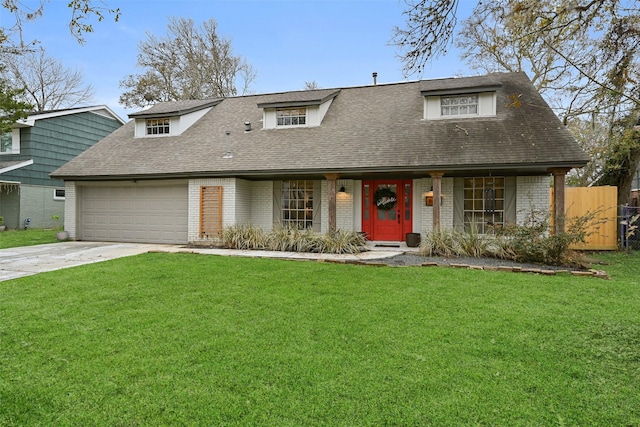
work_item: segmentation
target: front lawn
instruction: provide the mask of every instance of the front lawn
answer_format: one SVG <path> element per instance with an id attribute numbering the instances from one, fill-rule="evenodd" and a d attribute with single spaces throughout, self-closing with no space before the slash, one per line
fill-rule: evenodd
<path id="1" fill-rule="evenodd" d="M 211 425 L 336 426 L 426 425 L 443 426 L 480 425 L 520 426 L 543 425 L 640 425 L 640 287 L 636 278 L 640 255 L 604 254 L 612 280 L 426 267 L 398 268 L 184 254 L 153 253 L 32 276 L 0 283 L 0 426 L 97 425 Z"/>
<path id="2" fill-rule="evenodd" d="M 0 249 L 24 246 L 29 246 L 57 242 L 55 234 L 59 230 L 45 229 L 30 229 L 24 230 L 7 230 L 0 233 Z"/>

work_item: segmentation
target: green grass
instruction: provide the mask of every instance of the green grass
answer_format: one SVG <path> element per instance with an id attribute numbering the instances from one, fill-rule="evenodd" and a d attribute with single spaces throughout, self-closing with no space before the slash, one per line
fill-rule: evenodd
<path id="1" fill-rule="evenodd" d="M 57 242 L 55 235 L 58 230 L 46 229 L 28 229 L 26 230 L 7 230 L 0 233 L 0 249 L 10 248 L 24 246 L 29 246 L 48 243 L 53 243 Z"/>
<path id="2" fill-rule="evenodd" d="M 154 253 L 0 282 L 0 426 L 267 425 L 280 426 L 487 425 L 514 426 L 595 425 L 640 425 L 640 291 L 637 278 L 640 255 L 604 254 L 612 280 L 420 267 L 397 268 L 182 254 Z"/>

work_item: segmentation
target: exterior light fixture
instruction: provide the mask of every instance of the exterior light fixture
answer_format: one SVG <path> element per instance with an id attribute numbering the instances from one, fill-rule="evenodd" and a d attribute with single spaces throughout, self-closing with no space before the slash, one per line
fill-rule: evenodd
<path id="1" fill-rule="evenodd" d="M 339 190 L 339 193 L 345 193 L 346 191 L 344 186 L 341 186 Z"/>
<path id="2" fill-rule="evenodd" d="M 425 193 L 422 194 L 425 198 L 425 205 L 428 206 L 433 206 L 434 202 L 434 196 L 433 187 L 431 187 L 429 191 Z M 440 198 L 440 204 L 442 207 L 444 197 L 441 193 Z"/>
<path id="3" fill-rule="evenodd" d="M 431 187 L 431 188 L 425 195 L 425 202 L 426 206 L 433 206 L 433 187 Z"/>

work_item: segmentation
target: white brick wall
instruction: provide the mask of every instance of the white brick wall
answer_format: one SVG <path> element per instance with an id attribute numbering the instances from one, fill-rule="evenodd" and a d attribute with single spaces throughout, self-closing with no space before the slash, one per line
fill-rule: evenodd
<path id="1" fill-rule="evenodd" d="M 246 224 L 251 223 L 251 210 L 252 206 L 251 195 L 252 190 L 250 181 L 240 179 L 236 179 L 235 200 L 235 224 Z"/>
<path id="2" fill-rule="evenodd" d="M 430 178 L 424 178 L 420 179 L 415 179 L 413 183 L 414 189 L 414 212 L 413 231 L 423 233 L 430 232 L 432 229 L 432 207 L 426 206 L 425 201 L 426 193 L 430 191 L 432 179 Z"/>
<path id="3" fill-rule="evenodd" d="M 336 181 L 336 192 L 343 186 L 345 187 L 345 193 L 336 193 L 336 226 L 337 230 L 352 231 L 361 231 L 361 181 L 349 180 L 345 179 Z M 328 232 L 328 219 L 329 213 L 328 190 L 328 180 L 321 180 L 321 232 L 324 233 Z M 358 217 L 356 220 L 356 213 Z"/>
<path id="4" fill-rule="evenodd" d="M 223 228 L 234 224 L 236 220 L 236 205 L 235 201 L 236 183 L 236 178 L 212 178 L 210 179 L 195 179 L 189 181 L 188 214 L 188 241 L 193 242 L 200 241 L 199 233 L 200 225 L 200 186 L 223 186 Z"/>
<path id="5" fill-rule="evenodd" d="M 345 193 L 336 193 L 336 227 L 338 230 L 351 231 L 355 231 L 354 226 L 354 203 L 355 199 L 354 182 L 353 180 L 338 180 L 336 183 L 336 192 L 343 186 L 345 187 Z M 328 200 L 327 202 L 327 217 L 328 215 Z"/>
<path id="6" fill-rule="evenodd" d="M 257 181 L 252 183 L 251 184 L 251 213 L 250 222 L 255 226 L 259 227 L 268 232 L 272 230 L 274 221 L 273 214 L 273 181 Z"/>
<path id="7" fill-rule="evenodd" d="M 77 219 L 76 215 L 77 201 L 76 186 L 75 182 L 69 181 L 65 181 L 65 203 L 64 226 L 64 230 L 67 231 L 70 239 L 77 239 Z"/>
<path id="8" fill-rule="evenodd" d="M 453 228 L 454 224 L 454 210 L 453 206 L 454 200 L 453 194 L 454 184 L 454 179 L 445 177 L 442 180 L 441 191 L 442 197 L 441 214 L 441 218 L 440 222 L 443 229 L 449 229 Z"/>
<path id="9" fill-rule="evenodd" d="M 523 224 L 532 210 L 548 211 L 550 207 L 550 176 L 524 176 L 516 178 L 516 220 L 518 224 Z"/>
<path id="10" fill-rule="evenodd" d="M 432 183 L 432 178 L 414 179 L 414 191 L 416 203 L 414 203 L 414 232 L 427 233 L 433 231 L 433 206 L 426 206 L 425 199 L 427 192 L 431 191 Z M 442 203 L 440 209 L 440 224 L 443 229 L 448 229 L 453 228 L 454 221 L 453 206 L 453 195 L 454 179 L 450 177 L 443 177 L 441 184 Z"/>
<path id="11" fill-rule="evenodd" d="M 269 232 L 273 226 L 273 181 L 261 181 L 255 182 L 233 178 L 222 178 L 220 179 L 197 179 L 189 181 L 189 213 L 188 238 L 190 242 L 200 241 L 199 235 L 200 219 L 200 186 L 223 186 L 223 228 L 236 224 L 252 224 Z"/>

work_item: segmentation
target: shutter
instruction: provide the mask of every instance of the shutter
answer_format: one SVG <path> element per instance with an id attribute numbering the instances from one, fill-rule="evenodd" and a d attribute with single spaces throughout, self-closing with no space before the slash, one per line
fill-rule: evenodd
<path id="1" fill-rule="evenodd" d="M 322 198 L 321 195 L 322 181 L 314 181 L 313 190 L 313 231 L 317 232 L 321 232 L 321 221 L 322 217 L 321 212 L 321 202 Z"/>
<path id="2" fill-rule="evenodd" d="M 504 186 L 505 184 L 504 219 L 504 223 L 516 223 L 516 194 L 517 190 L 516 177 L 510 176 L 512 177 L 505 177 Z"/>
<path id="3" fill-rule="evenodd" d="M 200 238 L 222 238 L 222 202 L 223 186 L 200 186 Z"/>
<path id="4" fill-rule="evenodd" d="M 274 226 L 278 225 L 282 225 L 282 210 L 281 206 L 282 202 L 282 181 L 273 181 L 273 224 Z"/>
<path id="5" fill-rule="evenodd" d="M 464 230 L 464 178 L 457 177 L 454 178 L 453 199 L 453 221 L 454 229 L 460 230 Z"/>

